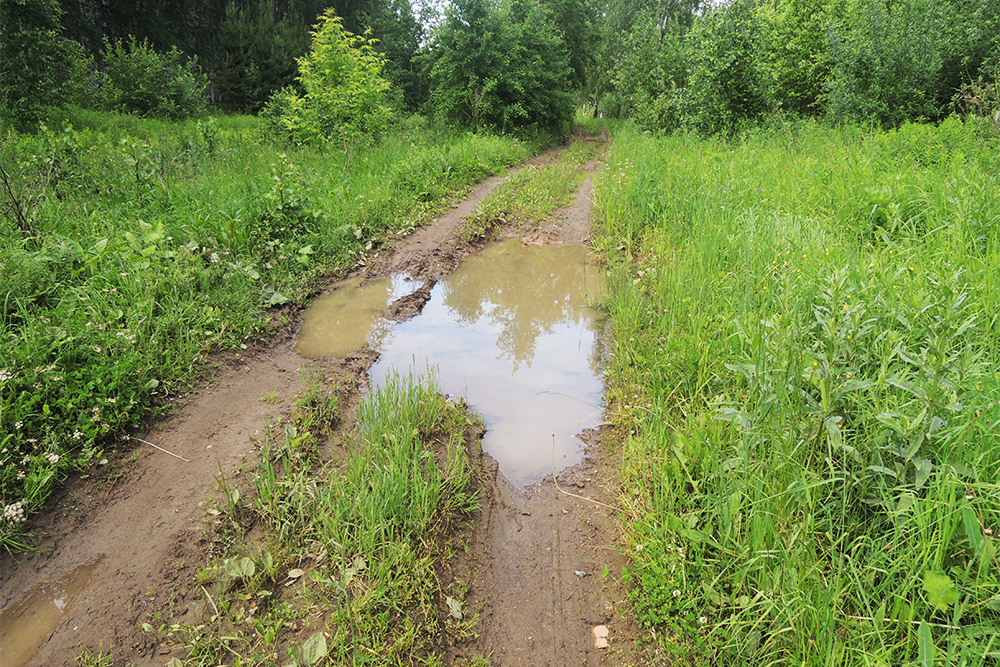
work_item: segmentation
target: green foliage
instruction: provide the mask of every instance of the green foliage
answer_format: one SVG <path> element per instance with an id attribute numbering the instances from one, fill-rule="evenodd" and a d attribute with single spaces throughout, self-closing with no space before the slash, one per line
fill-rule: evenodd
<path id="1" fill-rule="evenodd" d="M 545 131 L 568 134 L 574 106 L 570 86 L 571 69 L 568 51 L 547 10 L 540 4 L 517 0 L 495 7 L 486 0 L 461 0 L 450 8 L 443 24 L 435 35 L 431 76 L 433 102 L 438 113 L 454 125 L 478 131 L 526 133 Z"/>
<path id="2" fill-rule="evenodd" d="M 286 665 L 285 650 L 293 665 L 314 665 L 333 658 L 340 664 L 357 664 L 377 657 L 378 664 L 409 665 L 414 655 L 421 655 L 428 664 L 439 664 L 444 642 L 462 639 L 472 622 L 462 622 L 449 608 L 461 608 L 464 588 L 439 576 L 457 546 L 452 543 L 454 528 L 479 508 L 474 478 L 479 466 L 468 450 L 477 446 L 467 432 L 473 423 L 462 407 L 444 400 L 431 379 L 392 376 L 359 407 L 360 428 L 343 439 L 343 454 L 323 465 L 317 451 L 325 445 L 325 433 L 339 424 L 330 386 L 319 378 L 306 378 L 307 387 L 290 419 L 271 426 L 260 442 L 261 462 L 254 474 L 253 520 L 265 524 L 266 544 L 252 551 L 239 539 L 233 539 L 224 557 L 201 576 L 204 584 L 213 584 L 218 613 L 198 626 L 173 625 L 160 630 L 188 645 L 190 664 L 215 664 L 231 656 Z M 226 501 L 228 519 L 240 537 L 248 522 L 238 501 Z M 306 625 L 308 632 L 296 631 L 290 617 Z"/>
<path id="3" fill-rule="evenodd" d="M 936 92 L 943 83 L 940 76 L 943 57 L 939 22 L 943 18 L 936 8 L 944 5 L 911 0 L 896 6 L 892 12 L 883 2 L 859 2 L 854 5 L 839 25 L 831 46 L 834 65 L 829 96 L 829 112 L 836 118 L 849 118 L 855 120 L 871 120 L 886 126 L 896 126 L 908 119 L 916 120 L 937 118 L 943 113 Z"/>
<path id="4" fill-rule="evenodd" d="M 0 507 L 16 506 L 26 517 L 37 511 L 69 470 L 86 465 L 158 411 L 197 376 L 207 352 L 234 348 L 282 323 L 281 315 L 266 313 L 269 306 L 301 301 L 312 278 L 345 270 L 386 237 L 409 229 L 444 207 L 453 194 L 525 157 L 525 147 L 509 139 L 468 135 L 447 138 L 425 130 L 385 136 L 379 146 L 359 153 L 357 166 L 344 175 L 334 159 L 305 148 L 284 153 L 264 139 L 260 123 L 251 118 L 224 118 L 176 123 L 78 111 L 73 120 L 90 128 L 4 135 L 0 157 L 14 184 L 33 184 L 34 235 L 22 235 L 0 195 L 0 453 Z M 0 519 L 0 546 L 14 551 L 27 545 L 22 522 Z"/>
<path id="5" fill-rule="evenodd" d="M 303 96 L 288 87 L 276 94 L 269 104 L 268 113 L 279 131 L 296 144 L 322 146 L 330 142 L 342 145 L 349 154 L 355 145 L 369 141 L 386 129 L 390 116 L 386 93 L 391 85 L 381 75 L 386 60 L 374 49 L 374 43 L 366 37 L 354 35 L 344 29 L 340 18 L 329 9 L 320 18 L 313 35 L 311 52 L 299 60 L 299 81 L 304 91 Z"/>
<path id="6" fill-rule="evenodd" d="M 420 45 L 425 36 L 421 23 L 414 14 L 414 5 L 408 0 L 386 0 L 382 2 L 373 2 L 361 13 L 360 24 L 370 31 L 385 59 L 384 77 L 391 82 L 394 96 L 398 95 L 394 101 L 401 107 L 413 111 L 421 108 L 428 100 L 428 74 L 419 64 Z"/>
<path id="7" fill-rule="evenodd" d="M 640 126 L 652 130 L 673 131 L 689 124 L 692 99 L 687 87 L 691 56 L 683 27 L 677 22 L 664 26 L 654 22 L 652 17 L 635 26 L 624 42 L 613 81 L 617 92 L 628 100 L 628 112 Z"/>
<path id="8" fill-rule="evenodd" d="M 144 117 L 164 118 L 177 120 L 199 115 L 205 110 L 208 80 L 201 70 L 196 58 L 188 59 L 174 46 L 165 54 L 157 53 L 147 41 L 137 42 L 133 36 L 127 41 L 119 40 L 108 44 L 104 54 L 105 70 L 100 86 L 102 99 L 109 109 Z"/>
<path id="9" fill-rule="evenodd" d="M 216 78 L 222 106 L 231 110 L 258 112 L 276 92 L 293 83 L 297 73 L 297 61 L 308 49 L 308 35 L 301 21 L 294 16 L 279 16 L 273 0 L 262 0 L 244 8 L 231 4 L 227 5 L 225 18 L 220 27 L 218 38 L 220 51 Z"/>
<path id="10" fill-rule="evenodd" d="M 687 92 L 691 96 L 689 122 L 705 133 L 730 132 L 742 125 L 756 122 L 770 109 L 771 99 L 767 81 L 760 57 L 764 44 L 760 21 L 752 10 L 752 3 L 745 0 L 737 0 L 727 5 L 704 14 L 695 22 L 690 35 L 691 70 L 687 84 Z"/>
<path id="11" fill-rule="evenodd" d="M 79 44 L 61 36 L 60 20 L 62 10 L 56 0 L 1 0 L 0 5 L 0 100 L 0 108 L 6 107 L 20 123 L 31 126 L 39 120 L 44 108 L 83 101 L 86 97 L 90 63 Z"/>
<path id="12" fill-rule="evenodd" d="M 1000 31 L 1000 2 L 993 0 L 971 3 L 960 0 L 901 0 L 895 3 L 884 0 L 735 0 L 699 10 L 683 2 L 647 7 L 626 1 L 601 3 L 597 10 L 606 23 L 597 59 L 596 78 L 588 84 L 605 114 L 630 116 L 646 129 L 665 132 L 692 128 L 706 134 L 725 133 L 757 124 L 777 111 L 895 127 L 908 120 L 941 120 L 954 109 L 954 91 L 964 91 L 957 101 L 963 110 L 980 106 L 997 50 Z"/>
<path id="13" fill-rule="evenodd" d="M 543 166 L 527 166 L 506 180 L 466 219 L 461 235 L 468 240 L 482 237 L 500 225 L 509 224 L 525 228 L 531 228 L 548 218 L 556 208 L 568 205 L 586 175 L 580 164 L 576 164 L 569 159 Z"/>
<path id="14" fill-rule="evenodd" d="M 820 106 L 832 65 L 828 44 L 828 27 L 831 20 L 829 2 L 825 0 L 784 0 L 773 4 L 762 3 L 756 9 L 761 20 L 766 55 L 760 57 L 762 67 L 768 72 L 775 103 L 780 109 L 803 115 L 816 115 L 822 110 Z"/>
<path id="15" fill-rule="evenodd" d="M 979 135 L 976 126 L 951 118 L 938 126 L 905 124 L 896 131 L 829 130 L 810 123 L 747 134 L 736 141 L 680 134 L 652 140 L 631 129 L 620 132 L 595 192 L 611 267 L 608 306 L 615 334 L 608 395 L 627 438 L 624 499 L 629 516 L 630 579 L 640 623 L 662 627 L 681 664 L 910 664 L 949 656 L 949 664 L 978 664 L 996 649 L 998 567 L 995 536 L 1000 518 L 1000 439 L 1000 336 L 1000 240 L 994 220 L 1000 211 L 996 140 Z"/>

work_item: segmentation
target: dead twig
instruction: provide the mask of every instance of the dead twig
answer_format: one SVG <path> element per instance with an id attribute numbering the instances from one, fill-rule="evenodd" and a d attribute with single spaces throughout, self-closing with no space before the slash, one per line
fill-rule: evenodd
<path id="1" fill-rule="evenodd" d="M 591 498 L 569 492 L 560 487 L 556 473 L 554 459 L 555 461 L 555 435 L 553 432 L 552 437 L 553 444 L 552 449 L 552 464 L 553 480 L 558 491 L 566 495 L 606 507 L 615 511 L 622 511 L 622 508 L 598 501 Z"/>
<path id="2" fill-rule="evenodd" d="M 4 201 L 0 207 L 0 214 L 12 221 L 27 239 L 37 235 L 37 230 L 34 224 L 34 219 L 29 212 L 32 207 L 33 199 L 31 192 L 24 193 L 24 188 L 16 192 L 11 182 L 10 176 L 4 167 L 2 159 L 0 162 L 0 192 L 2 192 Z"/>
<path id="3" fill-rule="evenodd" d="M 158 450 L 174 457 L 188 463 L 192 461 L 152 443 L 136 437 L 132 436 L 132 440 L 133 439 L 139 442 L 150 446 Z"/>

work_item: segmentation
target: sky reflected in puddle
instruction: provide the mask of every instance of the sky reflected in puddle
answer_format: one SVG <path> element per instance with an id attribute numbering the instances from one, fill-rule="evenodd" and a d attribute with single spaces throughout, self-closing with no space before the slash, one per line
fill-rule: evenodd
<path id="1" fill-rule="evenodd" d="M 465 259 L 457 270 L 436 285 L 420 316 L 394 326 L 380 341 L 381 357 L 370 372 L 373 384 L 381 384 L 389 370 L 424 372 L 432 367 L 443 392 L 465 397 L 473 409 L 483 415 L 487 429 L 482 447 L 499 462 L 500 471 L 515 485 L 528 485 L 541 480 L 546 475 L 582 461 L 584 444 L 573 436 L 602 422 L 603 381 L 600 366 L 600 342 L 604 319 L 600 311 L 586 305 L 604 298 L 604 272 L 588 259 L 588 249 L 581 245 L 525 246 L 515 239 L 493 245 Z"/>

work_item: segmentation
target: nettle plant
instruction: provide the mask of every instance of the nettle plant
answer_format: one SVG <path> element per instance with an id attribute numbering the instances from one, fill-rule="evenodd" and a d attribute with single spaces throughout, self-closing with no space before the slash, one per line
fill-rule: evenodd
<path id="1" fill-rule="evenodd" d="M 948 442 L 960 437 L 974 407 L 963 403 L 962 392 L 970 377 L 987 372 L 972 339 L 978 316 L 970 309 L 961 271 L 929 273 L 918 278 L 915 267 L 902 266 L 885 275 L 873 262 L 868 268 L 850 267 L 830 270 L 818 283 L 821 287 L 792 313 L 762 319 L 739 332 L 750 355 L 726 366 L 744 377 L 752 396 L 750 415 L 722 406 L 717 418 L 757 424 L 772 422 L 780 426 L 780 437 L 812 442 L 820 459 L 840 469 L 869 503 L 892 509 L 902 487 L 920 492 L 937 466 L 947 463 L 963 475 L 975 476 L 969 465 L 950 462 Z"/>

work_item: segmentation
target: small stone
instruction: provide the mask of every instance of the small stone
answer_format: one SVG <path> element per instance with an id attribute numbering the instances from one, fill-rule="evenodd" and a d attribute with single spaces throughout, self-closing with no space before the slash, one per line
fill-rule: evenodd
<path id="1" fill-rule="evenodd" d="M 608 648 L 609 644 L 608 640 L 609 630 L 606 625 L 600 625 L 598 626 L 594 626 L 592 630 L 595 643 L 595 648 L 600 649 Z"/>
<path id="2" fill-rule="evenodd" d="M 583 578 L 589 575 L 586 571 L 579 570 L 576 570 L 575 573 L 577 577 Z"/>

